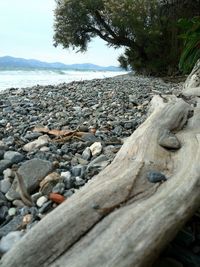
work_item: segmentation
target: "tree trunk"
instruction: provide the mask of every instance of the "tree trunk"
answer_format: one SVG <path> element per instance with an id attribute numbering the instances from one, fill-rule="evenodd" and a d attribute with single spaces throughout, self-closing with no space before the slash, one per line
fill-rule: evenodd
<path id="1" fill-rule="evenodd" d="M 99 267 L 105 266 L 110 267 L 146 267 L 151 265 L 163 249 L 173 238 L 183 225 L 193 214 L 200 204 L 200 196 L 199 192 L 200 184 L 200 101 L 196 97 L 188 103 L 182 99 L 174 96 L 155 96 L 152 100 L 151 114 L 148 118 L 126 141 L 112 163 L 75 194 L 49 214 L 27 233 L 23 239 L 7 253 L 3 257 L 0 263 L 1 267 L 21 266 L 26 267 L 42 266 Z M 150 178 L 153 173 L 157 177 L 161 173 L 167 178 L 162 181 L 153 184 Z M 190 106 L 190 102 L 196 104 Z"/>

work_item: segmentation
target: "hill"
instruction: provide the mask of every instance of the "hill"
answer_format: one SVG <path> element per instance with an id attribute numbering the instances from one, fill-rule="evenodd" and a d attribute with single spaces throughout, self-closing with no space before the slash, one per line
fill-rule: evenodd
<path id="1" fill-rule="evenodd" d="M 122 70 L 121 68 L 113 66 L 103 67 L 105 66 L 100 66 L 93 64 L 89 63 L 77 64 L 66 64 L 58 62 L 49 63 L 41 61 L 34 59 L 29 59 L 19 58 L 8 56 L 3 56 L 5 57 L 0 57 L 0 69 L 13 69 L 18 68 L 29 69 L 37 68 L 42 69 L 46 68 L 51 69 L 66 69 L 85 70 L 89 70 L 108 71 L 118 71 Z"/>

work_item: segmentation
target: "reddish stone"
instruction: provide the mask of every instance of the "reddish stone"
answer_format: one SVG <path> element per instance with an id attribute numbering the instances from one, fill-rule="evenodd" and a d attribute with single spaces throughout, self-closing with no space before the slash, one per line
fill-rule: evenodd
<path id="1" fill-rule="evenodd" d="M 62 203 L 65 199 L 65 197 L 64 196 L 57 193 L 50 193 L 49 195 L 49 199 L 58 204 Z"/>

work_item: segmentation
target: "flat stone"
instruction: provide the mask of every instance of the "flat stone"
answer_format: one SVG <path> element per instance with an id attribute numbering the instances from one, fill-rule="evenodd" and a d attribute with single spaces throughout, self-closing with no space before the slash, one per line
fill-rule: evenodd
<path id="1" fill-rule="evenodd" d="M 29 160 L 23 163 L 18 170 L 18 172 L 22 177 L 24 180 L 24 182 L 29 193 L 31 193 L 38 187 L 39 187 L 40 182 L 44 179 L 45 176 L 50 173 L 53 168 L 53 166 L 51 162 L 34 158 L 36 159 Z M 6 195 L 6 198 L 9 200 L 20 199 L 20 196 L 18 192 L 18 186 L 17 179 L 15 178 L 12 185 L 10 189 Z"/>
<path id="2" fill-rule="evenodd" d="M 21 208 L 25 206 L 25 204 L 20 200 L 17 199 L 12 202 L 14 206 L 19 207 L 17 208 Z"/>
<path id="3" fill-rule="evenodd" d="M 13 231 L 9 233 L 6 236 L 2 237 L 2 238 L 0 242 L 0 251 L 1 253 L 5 253 L 9 251 L 23 236 L 25 234 L 21 231 Z"/>
<path id="4" fill-rule="evenodd" d="M 30 132 L 26 133 L 26 135 L 24 137 L 25 139 L 32 140 L 37 138 L 41 136 L 42 134 L 38 132 Z"/>
<path id="5" fill-rule="evenodd" d="M 177 137 L 172 133 L 168 130 L 163 130 L 160 135 L 158 141 L 159 145 L 165 148 L 172 149 L 180 149 L 181 145 Z"/>
<path id="6" fill-rule="evenodd" d="M 4 155 L 4 159 L 7 160 L 9 160 L 12 164 L 21 162 L 24 158 L 24 157 L 21 153 L 14 151 L 6 151 Z"/>
<path id="7" fill-rule="evenodd" d="M 49 140 L 50 140 L 48 135 L 44 135 L 39 137 L 37 137 L 39 138 L 23 146 L 23 150 L 27 152 L 29 152 L 35 149 L 38 149 L 42 147 L 42 146 L 46 146 L 48 144 Z"/>
<path id="8" fill-rule="evenodd" d="M 101 155 L 99 156 L 89 163 L 87 169 L 88 171 L 92 169 L 98 169 L 99 171 L 105 168 L 109 163 L 109 162 L 108 158 L 104 155 Z"/>
<path id="9" fill-rule="evenodd" d="M 93 142 L 97 142 L 99 139 L 98 138 L 94 136 L 95 135 L 90 133 L 86 133 L 82 135 L 81 139 L 83 139 L 85 141 L 93 143 Z"/>

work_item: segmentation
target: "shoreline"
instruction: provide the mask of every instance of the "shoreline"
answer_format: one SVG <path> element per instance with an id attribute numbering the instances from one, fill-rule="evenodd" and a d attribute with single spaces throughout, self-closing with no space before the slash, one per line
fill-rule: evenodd
<path id="1" fill-rule="evenodd" d="M 118 75 L 122 75 L 128 73 L 125 71 L 81 71 L 75 70 L 73 71 L 53 72 L 50 70 L 45 71 L 39 69 L 32 71 L 25 71 L 21 70 L 15 71 L 6 71 L 6 73 L 2 75 L 0 71 L 0 91 L 11 88 L 23 88 L 37 86 L 35 85 L 46 86 L 51 85 L 56 86 L 62 83 L 68 83 L 76 81 L 80 81 L 96 79 L 103 79 L 109 77 L 114 77 Z"/>

